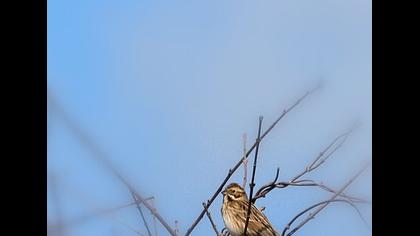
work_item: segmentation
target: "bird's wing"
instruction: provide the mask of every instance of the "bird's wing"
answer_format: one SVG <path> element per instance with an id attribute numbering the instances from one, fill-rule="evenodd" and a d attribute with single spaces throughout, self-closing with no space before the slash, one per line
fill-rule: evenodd
<path id="1" fill-rule="evenodd" d="M 258 235 L 265 236 L 275 236 L 277 235 L 267 218 L 258 208 L 256 208 L 254 204 L 252 204 L 251 213 L 250 215 L 249 226 L 251 226 L 247 228 L 251 228 L 255 229 L 256 233 L 258 233 Z"/>

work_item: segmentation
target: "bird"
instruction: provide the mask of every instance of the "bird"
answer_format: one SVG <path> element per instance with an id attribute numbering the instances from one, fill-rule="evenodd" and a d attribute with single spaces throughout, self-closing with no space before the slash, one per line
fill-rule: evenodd
<path id="1" fill-rule="evenodd" d="M 224 223 L 227 230 L 231 236 L 243 236 L 244 234 L 249 201 L 245 191 L 239 184 L 235 183 L 231 183 L 222 191 L 223 197 L 223 202 L 221 212 Z M 274 229 L 265 215 L 251 202 L 251 208 L 249 220 L 247 230 L 247 236 L 277 236 L 279 235 Z"/>

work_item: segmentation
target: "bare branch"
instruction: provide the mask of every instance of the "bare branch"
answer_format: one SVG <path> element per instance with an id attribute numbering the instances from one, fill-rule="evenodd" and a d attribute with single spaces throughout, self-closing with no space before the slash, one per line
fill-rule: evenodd
<path id="1" fill-rule="evenodd" d="M 338 136 L 321 152 L 319 154 L 304 170 L 293 178 L 290 182 L 293 182 L 300 178 L 306 174 L 313 171 L 321 165 L 333 155 L 345 142 L 350 134 L 354 131 L 355 127 L 353 126 L 346 132 Z M 334 147 L 327 155 L 325 154 L 333 147 Z"/>
<path id="2" fill-rule="evenodd" d="M 301 228 L 308 222 L 312 219 L 330 203 L 334 201 L 349 185 L 365 171 L 370 164 L 370 163 L 365 164 L 361 170 L 360 170 L 339 190 L 325 203 L 319 206 L 314 212 L 310 213 L 308 217 L 307 217 L 297 226 L 288 233 L 287 236 L 291 236 L 292 235 Z M 283 231 L 282 236 L 284 236 L 287 231 L 290 227 L 290 225 L 287 225 L 285 229 Z"/>
<path id="3" fill-rule="evenodd" d="M 287 230 L 289 230 L 291 225 L 300 217 L 304 214 L 313 209 L 321 205 L 327 204 L 335 202 L 342 202 L 347 203 L 353 207 L 357 212 L 359 216 L 365 223 L 366 224 L 368 224 L 366 220 L 365 220 L 358 207 L 353 203 L 347 200 L 343 199 L 336 199 L 332 200 L 328 200 L 320 202 L 309 207 L 302 211 L 294 217 L 292 219 L 285 227 L 282 233 L 283 236 Z"/>
<path id="4" fill-rule="evenodd" d="M 244 171 L 243 182 L 242 186 L 245 190 L 245 188 L 247 181 L 247 167 L 248 159 L 246 155 L 247 152 L 246 147 L 247 135 L 245 132 L 243 135 L 243 157 L 244 157 L 243 161 Z"/>
<path id="5" fill-rule="evenodd" d="M 265 197 L 265 195 L 273 189 L 277 187 L 277 186 L 276 182 L 279 176 L 279 172 L 280 170 L 281 169 L 277 168 L 276 173 L 276 175 L 273 181 L 268 184 L 264 185 L 260 188 L 252 199 L 252 202 L 255 203 L 255 202 L 258 198 Z"/>
<path id="6" fill-rule="evenodd" d="M 289 181 L 287 182 L 270 183 L 262 186 L 256 193 L 253 199 L 253 203 L 258 199 L 266 196 L 269 192 L 275 188 L 283 188 L 289 186 L 315 186 L 314 181 L 310 180 L 312 183 L 307 185 L 303 184 L 297 184 L 300 178 L 309 173 L 313 171 L 323 164 L 327 160 L 342 146 L 347 139 L 350 134 L 354 131 L 355 127 L 356 126 L 352 126 L 349 130 L 342 134 L 338 136 L 325 148 L 319 154 L 304 170 L 299 173 Z M 321 187 L 323 186 L 318 186 Z"/>
<path id="7" fill-rule="evenodd" d="M 141 236 L 144 236 L 144 234 L 143 234 L 128 224 L 121 220 L 111 215 L 112 216 L 107 216 L 111 219 L 124 226 L 131 231 Z"/>
<path id="8" fill-rule="evenodd" d="M 156 218 L 153 214 L 153 224 L 155 235 L 155 236 L 159 236 L 158 235 L 157 225 Z M 151 206 L 152 206 L 154 210 L 156 210 L 154 200 L 153 198 L 151 201 Z"/>
<path id="9" fill-rule="evenodd" d="M 176 235 L 179 235 L 179 225 L 177 220 L 175 220 L 175 231 Z"/>
<path id="10" fill-rule="evenodd" d="M 346 195 L 348 194 L 340 193 L 339 192 L 339 196 L 343 198 L 348 200 L 353 203 L 366 203 L 370 204 L 371 202 L 367 200 L 352 196 Z M 322 183 L 314 183 L 314 186 L 316 186 L 322 189 L 331 193 L 337 193 L 337 191 L 327 186 Z"/>
<path id="11" fill-rule="evenodd" d="M 225 236 L 231 236 L 229 230 L 228 232 L 227 228 L 223 228 L 222 231 L 222 235 Z"/>
<path id="12" fill-rule="evenodd" d="M 147 222 L 145 218 L 144 214 L 142 210 L 139 202 L 134 192 L 131 191 L 131 194 L 133 199 L 136 203 L 137 208 L 140 214 L 144 225 L 147 231 L 149 236 L 152 236 Z"/>
<path id="13" fill-rule="evenodd" d="M 143 204 L 149 210 L 151 214 L 155 215 L 159 221 L 172 236 L 176 236 L 175 232 L 157 211 L 145 200 L 117 170 L 112 164 L 106 154 L 90 138 L 80 127 L 76 122 L 72 120 L 62 107 L 50 96 L 50 104 L 51 110 L 55 112 L 64 122 L 75 135 L 83 145 L 84 145 L 93 153 L 96 160 L 102 164 L 118 179 L 131 191 L 135 194 L 135 195 Z"/>
<path id="14" fill-rule="evenodd" d="M 79 190 L 77 190 L 73 187 L 67 183 L 67 187 L 64 189 L 68 191 L 68 194 L 71 194 L 79 199 L 80 203 L 81 202 L 86 206 L 92 211 L 97 212 L 95 204 L 95 201 L 93 201 L 83 193 Z M 129 230 L 139 235 L 143 236 L 145 236 L 133 227 L 121 220 L 114 216 L 114 210 L 104 213 L 99 215 L 114 221 L 122 225 Z M 68 227 L 75 223 L 75 221 L 71 221 L 67 223 L 63 223 L 62 225 L 55 225 L 57 226 L 50 229 L 54 232 L 54 228 L 61 227 Z M 78 223 L 82 222 L 80 220 L 76 222 Z M 63 181 L 63 178 L 59 180 Z M 120 209 L 123 207 L 117 207 Z"/>
<path id="15" fill-rule="evenodd" d="M 315 181 L 309 180 L 299 180 L 301 181 L 289 182 L 280 182 L 268 184 L 263 186 L 260 190 L 262 190 L 257 196 L 257 193 L 253 199 L 254 202 L 258 199 L 266 196 L 272 189 L 277 188 L 284 188 L 289 186 L 302 187 L 318 187 L 323 190 L 327 191 L 331 193 L 337 193 L 337 191 L 321 183 L 316 183 Z M 344 198 L 354 203 L 370 203 L 369 201 L 342 193 L 340 193 L 339 196 Z"/>
<path id="16" fill-rule="evenodd" d="M 77 224 L 82 223 L 92 218 L 109 214 L 122 209 L 136 205 L 136 202 L 132 202 L 127 204 L 122 205 L 107 209 L 99 210 L 92 213 L 87 214 L 82 216 L 80 216 L 71 220 L 67 221 L 66 225 L 69 226 L 71 226 Z M 149 200 L 154 199 L 154 197 L 149 197 L 144 200 Z M 142 204 L 140 203 L 142 202 L 138 201 L 139 204 Z"/>
<path id="17" fill-rule="evenodd" d="M 52 173 L 50 173 L 49 178 L 50 182 L 52 199 L 55 205 L 57 222 L 56 223 L 57 226 L 55 230 L 56 234 L 62 236 L 66 234 L 65 229 L 65 227 L 62 227 L 63 223 L 62 215 L 62 211 L 60 198 L 58 192 L 56 180 L 56 176 Z"/>
<path id="18" fill-rule="evenodd" d="M 229 169 L 227 176 L 225 178 L 212 196 L 207 202 L 207 209 L 211 205 L 218 195 L 220 193 L 227 182 L 233 174 L 239 167 L 242 163 L 245 158 L 247 158 L 254 149 L 256 147 L 257 143 L 255 142 L 250 148 L 247 152 L 245 156 L 240 159 L 233 168 Z M 303 101 L 303 100 L 316 91 L 322 86 L 319 83 L 316 87 L 308 91 L 301 97 L 291 106 L 283 111 L 283 112 L 272 124 L 261 136 L 260 140 L 263 140 L 265 136 L 269 134 L 272 129 L 276 126 L 281 119 L 282 119 L 291 111 Z M 196 226 L 201 220 L 205 214 L 205 210 L 203 209 L 187 231 L 185 235 L 185 236 L 189 236 Z"/>
<path id="19" fill-rule="evenodd" d="M 217 228 L 213 220 L 209 211 L 208 212 L 207 204 L 203 202 L 202 204 L 205 210 L 206 210 L 206 214 L 212 226 L 212 227 L 216 234 L 216 236 L 221 236 L 221 235 L 217 229 Z"/>
<path id="20" fill-rule="evenodd" d="M 247 234 L 247 231 L 249 220 L 251 209 L 252 200 L 253 196 L 253 191 L 255 184 L 255 178 L 257 163 L 258 156 L 259 146 L 261 139 L 261 133 L 262 123 L 263 117 L 261 116 L 260 115 L 259 120 L 258 135 L 256 140 L 257 146 L 256 144 L 256 149 L 254 158 L 253 169 L 250 186 L 249 200 L 248 205 L 247 213 L 244 230 L 244 236 L 248 235 Z"/>

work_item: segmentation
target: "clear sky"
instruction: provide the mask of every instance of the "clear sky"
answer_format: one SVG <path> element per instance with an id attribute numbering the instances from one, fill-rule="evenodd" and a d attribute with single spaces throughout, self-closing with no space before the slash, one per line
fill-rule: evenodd
<path id="1" fill-rule="evenodd" d="M 355 119 L 362 120 L 362 127 L 329 162 L 310 177 L 336 188 L 341 186 L 371 154 L 371 100 L 372 50 L 371 1 L 359 0 L 265 0 L 196 1 L 90 0 L 48 0 L 48 86 L 65 109 L 104 150 L 113 162 L 130 180 L 144 196 L 155 196 L 158 210 L 172 225 L 177 219 L 182 235 L 202 209 L 202 203 L 210 197 L 242 153 L 242 133 L 248 133 L 248 144 L 255 140 L 259 115 L 264 115 L 264 129 L 287 107 L 320 79 L 325 81 L 324 89 L 303 103 L 285 118 L 261 144 L 258 168 L 256 178 L 257 187 L 271 180 L 277 167 L 281 169 L 280 180 L 287 180 L 303 168 L 311 160 L 337 135 L 346 129 Z M 126 189 L 97 164 L 88 150 L 82 146 L 60 119 L 48 113 L 48 172 L 57 178 L 62 218 L 69 220 L 90 211 L 92 206 L 100 208 L 116 206 L 130 202 L 130 196 Z M 279 231 L 300 210 L 331 195 L 316 189 L 289 188 L 274 191 L 268 198 L 258 201 L 257 205 L 266 207 L 265 214 Z M 371 235 L 353 210 L 347 206 L 336 205 L 328 208 L 296 234 L 303 236 L 338 236 Z M 91 221 L 71 228 L 68 235 L 136 235 L 118 222 L 105 218 Z M 146 234 L 135 207 L 117 212 L 116 217 Z M 368 173 L 350 187 L 348 192 L 369 198 L 371 194 L 371 179 Z M 219 229 L 224 228 L 220 211 L 222 198 L 218 197 L 210 209 Z M 204 218 L 191 235 L 214 235 L 208 220 Z M 52 221 L 57 219 L 56 206 L 48 187 L 48 218 Z M 371 218 L 370 208 L 365 206 L 361 209 L 367 220 Z M 241 168 L 231 180 L 239 182 L 242 176 Z M 159 227 L 160 236 L 167 234 L 163 228 Z"/>

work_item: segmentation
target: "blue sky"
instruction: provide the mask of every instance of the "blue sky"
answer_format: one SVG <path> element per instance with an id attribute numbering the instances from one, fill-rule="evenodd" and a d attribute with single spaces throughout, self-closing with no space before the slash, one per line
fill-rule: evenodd
<path id="1" fill-rule="evenodd" d="M 144 196 L 155 196 L 158 209 L 171 223 L 178 219 L 182 234 L 202 209 L 201 203 L 209 198 L 225 176 L 229 168 L 240 158 L 242 151 L 242 133 L 248 133 L 248 145 L 255 139 L 259 115 L 263 115 L 265 128 L 289 105 L 320 79 L 325 81 L 325 89 L 303 103 L 285 118 L 261 144 L 256 181 L 258 186 L 273 179 L 277 166 L 281 169 L 280 180 L 287 180 L 299 171 L 318 154 L 325 145 L 358 118 L 364 125 L 329 162 L 309 177 L 339 188 L 371 154 L 371 86 L 371 46 L 371 2 L 362 0 L 340 1 L 327 0 L 271 1 L 190 1 L 78 0 L 68 1 L 48 0 L 48 86 L 63 106 L 107 153 L 113 162 L 133 183 Z M 130 196 L 125 189 L 95 162 L 88 150 L 81 145 L 60 119 L 48 113 L 48 173 L 57 176 L 63 219 L 71 219 L 90 210 L 77 194 L 84 194 L 97 208 L 116 206 L 130 201 Z M 271 196 L 258 202 L 277 229 L 281 230 L 291 217 L 305 207 L 329 196 L 320 190 L 295 188 L 274 191 Z M 351 208 L 339 205 L 330 207 L 302 229 L 296 235 L 371 235 Z M 117 235 L 135 235 L 122 225 L 107 219 L 98 219 L 71 229 L 68 235 L 111 235 L 113 229 Z M 134 207 L 117 213 L 116 217 L 145 233 Z M 371 182 L 368 174 L 352 186 L 348 191 L 367 197 L 371 195 Z M 220 196 L 210 208 L 219 228 L 223 227 L 220 211 L 221 201 Z M 193 235 L 214 235 L 206 218 L 194 230 Z M 48 194 L 48 217 L 52 222 L 57 216 L 49 187 Z M 243 172 L 239 171 L 231 181 L 240 181 Z M 370 208 L 364 206 L 363 213 L 370 219 Z M 167 235 L 163 228 L 159 228 L 160 235 Z"/>

